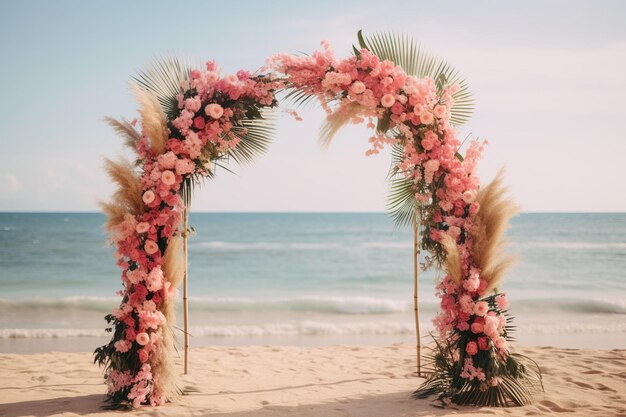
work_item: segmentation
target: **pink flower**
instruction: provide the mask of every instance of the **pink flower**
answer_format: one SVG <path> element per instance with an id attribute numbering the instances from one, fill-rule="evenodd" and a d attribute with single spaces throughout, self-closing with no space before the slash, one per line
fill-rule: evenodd
<path id="1" fill-rule="evenodd" d="M 421 143 L 422 147 L 426 150 L 432 150 L 438 142 L 439 140 L 437 134 L 431 130 L 428 130 L 424 135 L 424 137 Z"/>
<path id="2" fill-rule="evenodd" d="M 150 341 L 150 338 L 148 334 L 144 332 L 141 332 L 137 334 L 135 340 L 139 345 L 144 346 Z"/>
<path id="3" fill-rule="evenodd" d="M 484 317 L 487 313 L 489 309 L 488 303 L 485 301 L 479 301 L 475 304 L 474 309 L 474 314 L 475 314 L 480 317 Z"/>
<path id="4" fill-rule="evenodd" d="M 176 182 L 176 178 L 175 174 L 171 171 L 170 170 L 166 170 L 162 172 L 161 179 L 164 184 L 170 186 L 175 184 Z"/>
<path id="5" fill-rule="evenodd" d="M 148 205 L 148 204 L 152 203 L 155 199 L 155 195 L 153 191 L 149 190 L 148 190 L 143 194 L 142 198 L 143 202 Z"/>
<path id="6" fill-rule="evenodd" d="M 475 355 L 478 351 L 478 346 L 475 341 L 471 341 L 467 343 L 466 348 L 466 352 L 471 356 Z"/>
<path id="7" fill-rule="evenodd" d="M 487 350 L 489 347 L 488 341 L 487 337 L 482 336 L 484 337 L 478 337 L 478 346 L 480 350 Z"/>
<path id="8" fill-rule="evenodd" d="M 464 192 L 463 191 L 462 197 L 464 202 L 468 204 L 469 204 L 475 201 L 476 197 L 476 192 L 472 190 L 468 190 Z"/>
<path id="9" fill-rule="evenodd" d="M 447 109 L 445 106 L 441 105 L 436 105 L 433 111 L 434 115 L 438 118 L 441 118 L 445 116 Z"/>
<path id="10" fill-rule="evenodd" d="M 500 310 L 506 310 L 508 306 L 508 301 L 505 294 L 499 294 L 495 299 L 497 305 Z"/>
<path id="11" fill-rule="evenodd" d="M 191 173 L 195 170 L 195 164 L 193 161 L 186 159 L 180 159 L 176 162 L 175 169 L 177 174 L 179 175 L 183 175 Z"/>
<path id="12" fill-rule="evenodd" d="M 394 95 L 390 94 L 386 94 L 382 97 L 381 102 L 382 106 L 386 108 L 388 108 L 392 107 L 395 102 L 395 98 Z"/>
<path id="13" fill-rule="evenodd" d="M 508 344 L 505 338 L 502 337 L 495 339 L 494 343 L 497 349 L 502 350 L 503 350 L 507 349 L 508 345 Z"/>
<path id="14" fill-rule="evenodd" d="M 476 334 L 478 334 L 482 333 L 484 329 L 484 325 L 482 323 L 478 322 L 474 322 L 471 326 L 471 331 Z"/>
<path id="15" fill-rule="evenodd" d="M 138 356 L 141 363 L 145 363 L 148 359 L 148 353 L 145 349 L 142 349 L 138 350 Z M 145 334 L 144 332 L 143 334 Z"/>
<path id="16" fill-rule="evenodd" d="M 197 117 L 193 119 L 193 124 L 196 129 L 200 130 L 204 129 L 206 124 L 205 119 L 201 116 L 197 116 Z"/>
<path id="17" fill-rule="evenodd" d="M 359 94 L 363 93 L 366 89 L 366 87 L 364 83 L 360 81 L 355 81 L 350 88 L 350 91 L 354 94 Z"/>
<path id="18" fill-rule="evenodd" d="M 192 97 L 194 98 L 189 98 L 185 100 L 185 109 L 186 109 L 194 113 L 198 111 L 200 109 L 201 105 L 201 100 L 197 97 Z"/>
<path id="19" fill-rule="evenodd" d="M 150 227 L 150 224 L 146 222 L 141 222 L 137 224 L 136 228 L 136 232 L 140 234 L 142 234 L 148 231 Z"/>
<path id="20" fill-rule="evenodd" d="M 117 352 L 124 353 L 127 352 L 131 347 L 131 345 L 128 341 L 124 340 L 120 340 L 116 342 L 115 342 L 114 346 Z"/>
<path id="21" fill-rule="evenodd" d="M 148 255 L 152 255 L 159 251 L 158 245 L 152 240 L 147 240 L 145 243 L 144 248 L 146 252 Z"/>
<path id="22" fill-rule="evenodd" d="M 219 104 L 215 103 L 211 103 L 205 107 L 205 113 L 209 116 L 215 119 L 217 119 L 221 118 L 224 112 L 224 109 Z"/>
<path id="23" fill-rule="evenodd" d="M 433 123 L 434 121 L 434 119 L 433 114 L 427 111 L 424 111 L 419 115 L 421 123 L 425 125 L 429 125 Z"/>

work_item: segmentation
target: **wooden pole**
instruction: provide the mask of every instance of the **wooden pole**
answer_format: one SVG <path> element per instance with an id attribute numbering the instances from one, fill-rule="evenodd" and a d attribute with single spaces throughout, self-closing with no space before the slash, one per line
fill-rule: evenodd
<path id="1" fill-rule="evenodd" d="M 414 259 L 414 309 L 416 332 L 416 349 L 417 373 L 420 378 L 421 376 L 421 346 L 420 327 L 419 318 L 418 295 L 418 279 L 419 257 L 419 237 L 418 233 L 417 210 L 415 210 L 413 217 L 414 247 L 413 257 Z"/>
<path id="2" fill-rule="evenodd" d="M 183 232 L 184 234 L 183 248 L 184 254 L 184 262 L 185 266 L 183 284 L 183 304 L 184 326 L 184 374 L 188 375 L 189 355 L 189 344 L 188 321 L 188 244 L 188 226 L 189 208 L 185 205 L 184 214 Z"/>

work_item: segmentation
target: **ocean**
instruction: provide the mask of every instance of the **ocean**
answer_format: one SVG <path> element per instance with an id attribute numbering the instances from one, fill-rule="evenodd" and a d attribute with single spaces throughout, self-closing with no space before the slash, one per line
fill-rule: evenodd
<path id="1" fill-rule="evenodd" d="M 198 231 L 189 241 L 190 330 L 192 346 L 260 344 L 322 345 L 329 344 L 383 344 L 415 341 L 413 315 L 412 230 L 396 227 L 385 213 L 191 213 L 190 224 Z M 0 352 L 19 352 L 92 350 L 106 341 L 104 316 L 119 304 L 120 274 L 102 227 L 104 216 L 99 213 L 0 213 Z M 524 213 L 514 218 L 508 233 L 511 251 L 521 257 L 517 266 L 509 274 L 501 289 L 509 294 L 519 344 L 576 347 L 626 348 L 626 213 L 606 214 Z M 419 285 L 422 335 L 427 339 L 438 304 L 433 290 L 438 271 L 420 272 Z M 177 325 L 182 328 L 181 313 Z"/>

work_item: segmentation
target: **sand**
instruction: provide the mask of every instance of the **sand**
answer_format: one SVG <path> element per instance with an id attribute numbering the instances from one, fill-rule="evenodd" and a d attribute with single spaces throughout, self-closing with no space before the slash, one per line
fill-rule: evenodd
<path id="1" fill-rule="evenodd" d="M 521 348 L 517 350 L 535 359 L 543 369 L 545 393 L 537 397 L 535 405 L 517 408 L 497 409 L 462 407 L 443 410 L 433 407 L 428 400 L 413 401 L 409 396 L 421 381 L 413 375 L 414 348 L 404 343 L 383 347 L 336 346 L 308 348 L 279 346 L 211 347 L 191 350 L 191 374 L 185 377 L 185 384 L 195 390 L 174 404 L 156 408 L 146 407 L 126 413 L 101 410 L 104 391 L 100 369 L 91 363 L 91 353 L 0 354 L 0 416 L 12 417 L 23 416 L 201 416 L 248 417 L 314 416 L 319 417 L 347 416 L 380 417 L 445 415 L 501 415 L 524 416 L 551 414 L 597 416 L 626 416 L 626 350 L 604 350 L 549 348 Z"/>

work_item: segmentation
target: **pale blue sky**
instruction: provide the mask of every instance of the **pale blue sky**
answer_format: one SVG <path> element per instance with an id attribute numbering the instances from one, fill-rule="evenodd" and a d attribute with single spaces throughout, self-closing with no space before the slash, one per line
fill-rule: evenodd
<path id="1" fill-rule="evenodd" d="M 326 38 L 340 57 L 348 53 L 358 28 L 368 32 L 391 30 L 407 33 L 456 66 L 468 78 L 476 97 L 477 113 L 460 134 L 471 132 L 491 141 L 479 171 L 486 181 L 504 164 L 507 168 L 507 181 L 527 211 L 626 211 L 626 142 L 623 123 L 626 118 L 626 1 L 528 1 L 510 2 L 488 1 L 387 1 L 355 1 L 318 1 L 299 4 L 293 1 L 182 2 L 150 1 L 0 1 L 0 210 L 97 210 L 96 201 L 107 197 L 113 189 L 101 170 L 101 156 L 114 156 L 122 151 L 121 142 L 100 120 L 107 115 L 131 118 L 136 115 L 128 84 L 129 77 L 156 55 L 173 52 L 200 60 L 215 59 L 226 72 L 259 68 L 272 53 L 310 51 Z M 233 167 L 238 176 L 224 172 L 196 193 L 195 211 L 384 211 L 388 154 L 366 158 L 368 131 L 360 126 L 343 130 L 329 150 L 318 149 L 315 138 L 324 114 L 316 107 L 301 112 L 306 121 L 299 123 L 283 116 L 274 144 L 268 154 L 246 168 Z"/>

